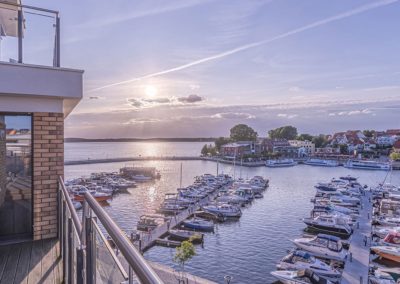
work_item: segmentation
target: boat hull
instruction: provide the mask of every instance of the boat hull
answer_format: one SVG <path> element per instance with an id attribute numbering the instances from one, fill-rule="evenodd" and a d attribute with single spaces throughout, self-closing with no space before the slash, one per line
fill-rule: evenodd
<path id="1" fill-rule="evenodd" d="M 308 227 L 310 229 L 318 232 L 330 234 L 335 235 L 341 237 L 347 238 L 351 236 L 352 232 L 353 231 L 347 231 L 346 229 L 342 228 L 329 227 L 312 223 L 308 222 L 305 221 L 305 223 Z"/>

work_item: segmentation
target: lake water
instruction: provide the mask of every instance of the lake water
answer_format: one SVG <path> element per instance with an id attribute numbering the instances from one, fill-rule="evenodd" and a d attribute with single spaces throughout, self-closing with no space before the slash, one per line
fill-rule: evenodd
<path id="1" fill-rule="evenodd" d="M 387 172 L 377 171 L 351 170 L 342 167 L 332 168 L 314 167 L 303 165 L 293 167 L 272 169 L 264 167 L 235 169 L 236 176 L 249 177 L 256 175 L 262 175 L 270 180 L 270 187 L 264 194 L 264 198 L 257 200 L 243 210 L 243 214 L 240 221 L 218 224 L 215 233 L 206 234 L 204 248 L 196 246 L 197 255 L 187 264 L 187 272 L 221 283 L 225 275 L 233 275 L 233 283 L 271 283 L 275 280 L 270 275 L 279 259 L 286 255 L 288 249 L 293 247 L 290 240 L 299 236 L 305 227 L 300 218 L 308 216 L 312 206 L 310 200 L 315 194 L 314 183 L 349 174 L 359 177 L 359 181 L 364 184 L 375 185 L 384 180 Z M 118 194 L 105 208 L 122 229 L 129 233 L 133 231 L 140 215 L 154 212 L 163 199 L 165 193 L 173 193 L 180 184 L 180 161 L 152 161 L 150 162 L 135 162 L 135 165 L 155 166 L 161 173 L 161 179 L 154 182 L 142 184 L 125 194 Z M 79 155 L 94 158 L 104 158 L 105 152 L 110 157 L 124 155 L 148 155 L 153 152 L 159 155 L 197 155 L 204 143 L 121 143 L 77 143 L 66 143 L 65 155 L 67 160 L 76 160 Z M 206 173 L 216 174 L 216 163 L 205 161 L 184 161 L 182 180 L 184 186 L 191 185 L 194 177 Z M 105 164 L 65 166 L 66 179 L 101 171 L 117 171 L 128 163 L 111 163 Z M 163 247 L 154 247 L 144 254 L 147 259 L 174 267 L 173 257 L 175 250 Z M 400 172 L 396 171 L 387 178 L 394 184 L 400 184 Z M 233 166 L 219 164 L 219 171 L 233 175 Z"/>

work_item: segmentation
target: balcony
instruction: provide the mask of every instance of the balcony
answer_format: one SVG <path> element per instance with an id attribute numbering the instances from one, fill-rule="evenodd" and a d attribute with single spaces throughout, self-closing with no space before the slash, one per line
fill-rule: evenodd
<path id="1" fill-rule="evenodd" d="M 83 71 L 74 69 L 62 68 L 60 62 L 60 18 L 58 12 L 46 9 L 23 5 L 20 0 L 0 0 L 0 96 L 2 107 L 11 112 L 35 112 L 48 111 L 62 113 L 66 117 L 78 103 L 82 97 L 83 88 L 82 83 Z"/>

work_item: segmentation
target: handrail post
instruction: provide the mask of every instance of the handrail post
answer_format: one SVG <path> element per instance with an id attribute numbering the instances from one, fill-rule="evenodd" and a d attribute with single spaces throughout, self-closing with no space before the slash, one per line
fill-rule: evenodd
<path id="1" fill-rule="evenodd" d="M 56 20 L 56 40 L 55 49 L 56 47 L 55 54 L 55 67 L 60 67 L 60 48 L 61 50 L 60 41 L 60 18 L 58 14 L 57 13 Z"/>
<path id="2" fill-rule="evenodd" d="M 87 214 L 85 218 L 85 224 L 84 231 L 85 229 L 86 251 L 86 280 L 87 284 L 95 284 L 96 282 L 96 254 L 95 256 L 96 251 L 96 247 L 95 232 L 93 226 L 93 219 L 90 213 L 91 212 L 85 212 L 84 210 L 84 214 L 88 213 Z"/>
<path id="3" fill-rule="evenodd" d="M 22 8 L 18 8 L 17 24 L 18 40 L 18 63 L 23 63 L 23 21 Z"/>
<path id="4" fill-rule="evenodd" d="M 83 246 L 79 246 L 76 250 L 76 283 L 79 284 L 83 284 L 84 282 L 84 250 Z"/>
<path id="5" fill-rule="evenodd" d="M 72 219 L 70 218 L 68 218 L 68 227 L 67 231 L 68 235 L 68 272 L 68 283 L 73 283 L 72 278 L 73 280 L 73 269 L 74 255 L 73 242 L 74 234 L 72 224 Z"/>

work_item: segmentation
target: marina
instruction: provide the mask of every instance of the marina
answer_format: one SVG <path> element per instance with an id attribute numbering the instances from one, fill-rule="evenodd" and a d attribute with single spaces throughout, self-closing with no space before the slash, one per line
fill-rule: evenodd
<path id="1" fill-rule="evenodd" d="M 262 175 L 271 180 L 269 189 L 263 194 L 264 198 L 254 201 L 252 205 L 242 209 L 243 214 L 239 221 L 232 222 L 218 223 L 215 228 L 215 233 L 205 233 L 203 248 L 197 248 L 197 254 L 187 266 L 188 272 L 220 283 L 223 275 L 232 275 L 239 283 L 247 283 L 243 275 L 250 275 L 243 268 L 248 267 L 253 275 L 251 279 L 253 283 L 272 283 L 275 278 L 264 274 L 265 270 L 273 271 L 278 260 L 287 254 L 286 249 L 292 245 L 289 239 L 293 239 L 301 235 L 305 225 L 298 221 L 298 216 L 307 216 L 314 205 L 308 201 L 315 196 L 314 185 L 327 180 L 331 180 L 332 176 L 345 177 L 350 174 L 359 178 L 363 183 L 373 185 L 378 183 L 384 179 L 387 173 L 380 171 L 349 170 L 342 167 L 335 167 L 333 175 L 332 168 L 324 167 L 311 167 L 304 165 L 299 165 L 295 167 L 270 169 L 266 167 L 252 168 L 236 168 L 236 177 L 250 177 L 256 175 Z M 144 211 L 140 208 L 152 208 L 156 210 L 165 197 L 165 193 L 175 194 L 177 186 L 180 182 L 180 162 L 166 161 L 146 162 L 137 165 L 152 165 L 161 171 L 161 179 L 148 184 L 138 184 L 137 188 L 130 189 L 131 194 L 119 194 L 114 197 L 110 205 L 104 208 L 113 216 L 118 216 L 119 223 L 125 232 L 131 232 L 141 214 L 153 214 L 148 209 Z M 215 163 L 204 161 L 188 161 L 183 163 L 182 185 L 189 185 L 193 183 L 193 178 L 205 172 L 215 173 L 217 168 Z M 144 253 L 145 258 L 176 268 L 176 264 L 172 260 L 173 248 L 154 246 Z M 217 251 L 222 258 L 227 260 L 236 255 L 242 255 L 243 263 L 238 259 L 238 266 L 230 267 L 227 262 L 215 262 L 212 258 Z M 88 175 L 95 169 L 89 165 L 84 167 L 76 166 L 66 167 L 67 171 L 70 177 L 77 168 L 75 176 L 83 174 Z M 117 171 L 125 163 L 103 164 L 99 167 L 105 171 Z M 220 164 L 218 171 L 233 175 L 233 166 Z M 247 253 L 242 246 L 236 245 L 247 239 L 252 239 L 252 246 L 247 248 Z M 391 182 L 395 184 L 400 180 L 394 171 Z M 247 256 L 262 254 L 264 258 L 247 258 Z M 278 231 L 289 237 L 283 238 L 277 238 Z M 252 237 L 256 231 L 259 235 L 260 239 Z M 249 268 L 245 263 L 251 262 L 253 268 Z M 292 200 L 296 200 L 296 206 L 293 207 Z M 216 272 L 210 267 L 219 267 Z M 129 204 L 130 210 L 125 210 Z M 144 202 L 136 203 L 139 199 Z M 269 228 L 274 228 L 272 232 Z M 209 273 L 210 269 L 214 272 Z"/>

